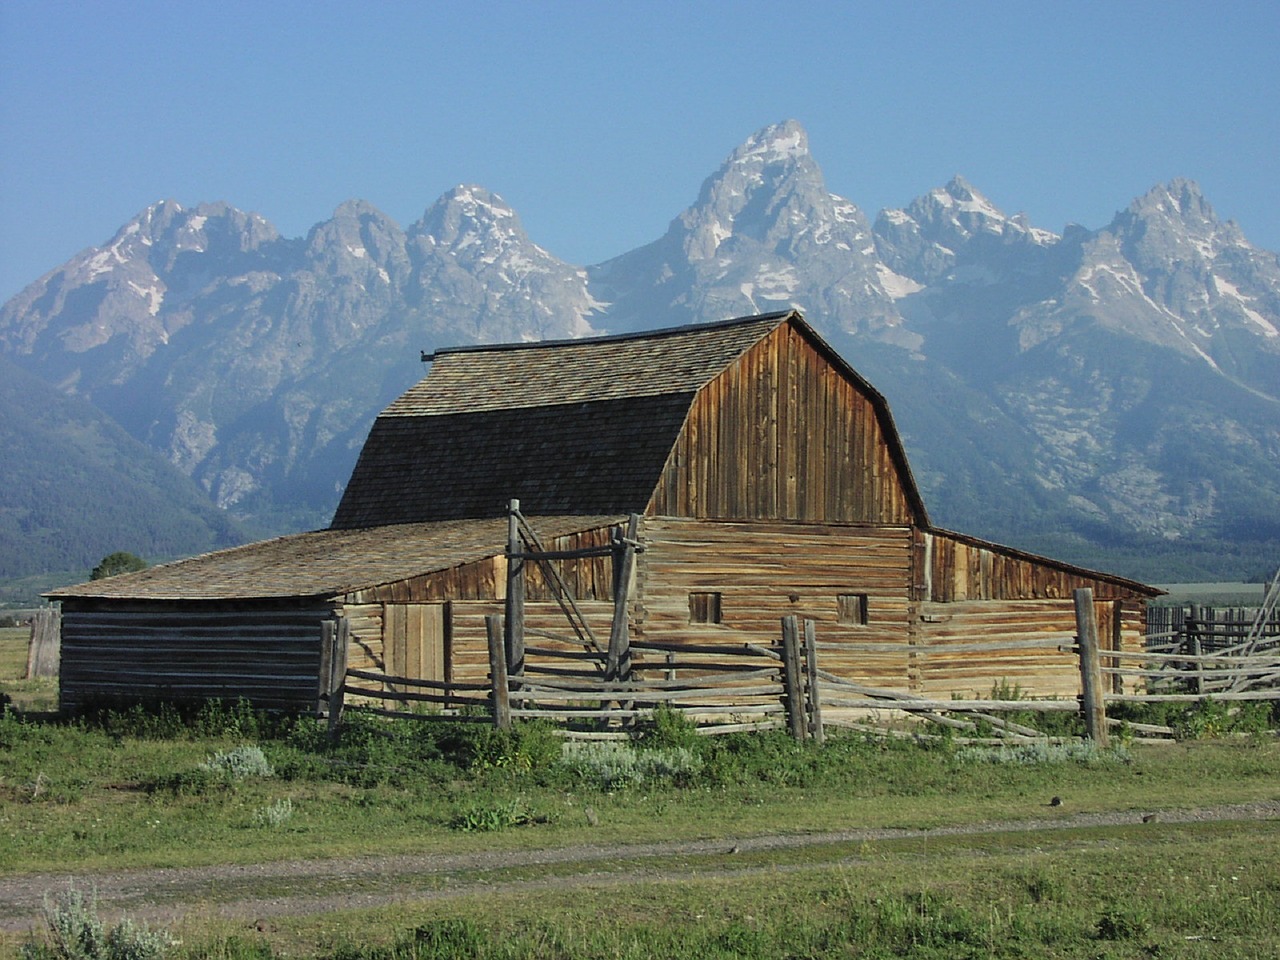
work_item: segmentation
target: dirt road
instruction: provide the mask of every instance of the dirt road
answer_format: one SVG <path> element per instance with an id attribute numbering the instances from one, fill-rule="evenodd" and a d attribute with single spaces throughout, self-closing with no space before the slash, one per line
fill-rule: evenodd
<path id="1" fill-rule="evenodd" d="M 493 892 L 630 882 L 639 879 L 672 879 L 696 871 L 702 877 L 718 873 L 726 876 L 780 868 L 757 858 L 737 869 L 726 856 L 882 840 L 1045 831 L 1149 822 L 1174 823 L 1280 819 L 1280 801 L 1175 811 L 1062 814 L 1033 819 L 965 824 L 929 829 L 855 829 L 818 833 L 624 845 L 585 845 L 525 851 L 502 851 L 461 855 L 371 856 L 357 859 L 290 861 L 256 864 L 69 874 L 57 873 L 0 878 L 0 931 L 22 931 L 43 927 L 42 902 L 47 892 L 65 890 L 70 883 L 87 892 L 95 891 L 102 916 L 127 915 L 155 923 L 170 922 L 192 913 L 265 921 L 271 916 L 302 915 Z M 673 866 L 655 862 L 667 858 L 715 858 L 715 864 Z M 520 868 L 535 868 L 560 864 L 554 875 L 519 879 Z"/>

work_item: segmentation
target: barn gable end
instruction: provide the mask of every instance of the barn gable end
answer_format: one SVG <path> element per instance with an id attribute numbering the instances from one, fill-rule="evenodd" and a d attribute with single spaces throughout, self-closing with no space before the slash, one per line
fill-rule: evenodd
<path id="1" fill-rule="evenodd" d="M 689 517 L 891 524 L 928 523 L 884 399 L 795 316 L 776 326 L 698 391 L 646 512 L 652 515 Z"/>

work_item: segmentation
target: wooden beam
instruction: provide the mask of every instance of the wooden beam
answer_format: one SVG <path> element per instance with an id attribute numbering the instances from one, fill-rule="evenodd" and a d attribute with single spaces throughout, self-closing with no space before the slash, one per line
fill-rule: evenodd
<path id="1" fill-rule="evenodd" d="M 1073 594 L 1078 634 L 1080 668 L 1082 685 L 1081 704 L 1087 736 L 1104 749 L 1110 741 L 1106 722 L 1103 683 L 1100 665 L 1098 632 L 1091 588 L 1076 588 Z"/>
<path id="2" fill-rule="evenodd" d="M 509 730 L 511 726 L 511 709 L 503 626 L 499 616 L 491 614 L 486 617 L 491 686 L 491 701 L 494 724 L 500 729 Z"/>

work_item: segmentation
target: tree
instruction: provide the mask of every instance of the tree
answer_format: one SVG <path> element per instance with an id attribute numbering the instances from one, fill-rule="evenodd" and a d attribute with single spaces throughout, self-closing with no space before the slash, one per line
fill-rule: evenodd
<path id="1" fill-rule="evenodd" d="M 97 580 L 117 575 L 146 569 L 148 565 L 146 561 L 132 553 L 123 551 L 118 551 L 108 555 L 92 570 L 90 580 Z"/>

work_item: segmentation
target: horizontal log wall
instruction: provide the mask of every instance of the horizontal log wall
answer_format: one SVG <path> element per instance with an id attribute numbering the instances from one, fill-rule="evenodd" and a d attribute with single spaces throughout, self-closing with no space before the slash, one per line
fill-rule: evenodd
<path id="1" fill-rule="evenodd" d="M 332 616 L 332 607 L 322 604 L 121 602 L 104 603 L 64 600 L 60 688 L 62 709 L 74 712 L 94 700 L 145 698 L 187 700 L 246 698 L 258 706 L 291 709 L 314 708 L 319 672 L 321 621 Z"/>
<path id="2" fill-rule="evenodd" d="M 647 518 L 642 532 L 647 549 L 639 556 L 634 631 L 637 640 L 706 644 L 776 643 L 782 617 L 791 615 L 814 620 L 820 645 L 819 661 L 825 669 L 881 687 L 907 689 L 912 607 L 910 600 L 911 528 L 791 523 L 739 523 Z M 721 624 L 690 623 L 690 593 L 720 593 Z M 840 623 L 840 595 L 866 595 L 867 624 Z"/>
<path id="3" fill-rule="evenodd" d="M 929 697 L 990 698 L 997 686 L 1018 687 L 1025 696 L 1074 698 L 1080 694 L 1079 657 L 1073 649 L 1077 631 L 1073 602 L 1069 600 L 983 601 L 979 600 L 921 604 L 913 659 L 917 681 L 916 692 Z M 1138 604 L 1120 602 L 1117 620 L 1117 601 L 1094 601 L 1102 649 L 1140 650 L 1142 646 L 1142 614 Z M 1118 687 L 1108 686 L 1108 692 L 1122 692 Z"/>
<path id="4" fill-rule="evenodd" d="M 752 518 L 905 524 L 912 518 L 900 465 L 896 464 L 873 400 L 837 369 L 794 326 L 784 323 L 698 392 L 647 512 L 654 515 L 748 519 Z"/>

